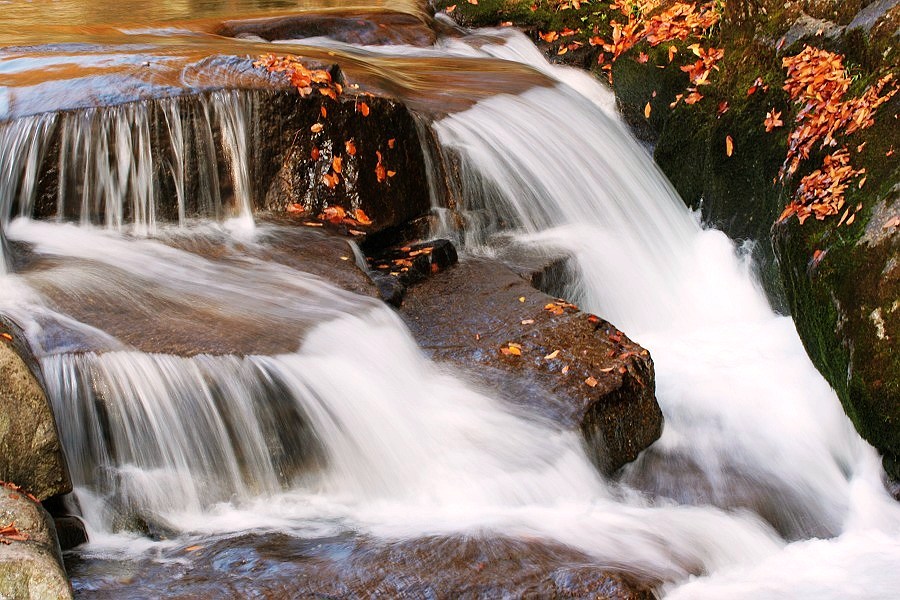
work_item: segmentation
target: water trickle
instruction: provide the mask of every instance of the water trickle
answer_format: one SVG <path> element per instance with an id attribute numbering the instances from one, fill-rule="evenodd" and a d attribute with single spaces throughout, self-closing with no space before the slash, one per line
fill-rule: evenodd
<path id="1" fill-rule="evenodd" d="M 22 118 L 0 125 L 0 142 L 5 152 L 0 164 L 0 221 L 5 227 L 13 217 L 50 217 L 118 230 L 127 227 L 136 235 L 152 235 L 164 219 L 184 223 L 189 214 L 217 218 L 234 217 L 251 222 L 253 191 L 250 176 L 252 141 L 248 123 L 252 122 L 253 100 L 236 91 L 220 91 L 194 98 L 176 98 Z M 233 198 L 221 198 L 219 154 L 226 160 Z"/>

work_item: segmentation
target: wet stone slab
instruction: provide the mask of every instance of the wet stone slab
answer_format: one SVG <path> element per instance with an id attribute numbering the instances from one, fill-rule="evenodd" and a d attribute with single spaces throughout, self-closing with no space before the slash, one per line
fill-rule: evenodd
<path id="1" fill-rule="evenodd" d="M 66 562 L 78 597 L 86 599 L 151 598 L 191 599 L 262 598 L 429 598 L 442 599 L 509 598 L 641 600 L 654 598 L 648 587 L 624 575 L 602 567 L 580 552 L 549 542 L 498 537 L 430 537 L 394 542 L 352 536 L 306 539 L 280 534 L 261 535 L 247 534 L 235 537 L 191 543 L 165 552 L 153 559 L 129 562 L 93 558 L 86 562 L 73 553 Z"/>

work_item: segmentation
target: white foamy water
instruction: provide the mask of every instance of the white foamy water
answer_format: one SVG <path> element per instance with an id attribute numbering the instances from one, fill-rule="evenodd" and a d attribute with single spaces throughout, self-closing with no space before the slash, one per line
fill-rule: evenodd
<path id="1" fill-rule="evenodd" d="M 472 251 L 488 251 L 498 231 L 528 246 L 570 253 L 578 267 L 569 293 L 585 307 L 608 318 L 650 349 L 656 363 L 659 400 L 667 419 L 662 438 L 615 482 L 604 481 L 587 459 L 575 434 L 501 404 L 498 391 L 479 387 L 426 360 L 396 315 L 378 302 L 339 290 L 297 269 L 263 260 L 271 236 L 233 223 L 136 237 L 108 220 L 97 228 L 9 219 L 14 200 L 5 200 L 3 228 L 14 246 L 29 248 L 29 263 L 15 274 L 0 275 L 0 309 L 20 321 L 39 355 L 93 541 L 86 553 L 143 553 L 154 546 L 120 529 L 134 517 L 192 539 L 229 532 L 278 530 L 311 537 L 345 531 L 364 532 L 391 539 L 460 532 L 496 533 L 557 540 L 591 554 L 597 562 L 659 581 L 661 591 L 677 598 L 767 597 L 890 598 L 900 579 L 900 510 L 883 489 L 877 455 L 853 432 L 834 395 L 808 362 L 789 319 L 773 314 L 734 246 L 720 232 L 704 231 L 612 112 L 609 92 L 582 75 L 549 67 L 522 37 L 506 31 L 472 45 L 450 42 L 438 50 L 473 56 L 488 53 L 524 62 L 573 84 L 493 98 L 434 124 L 442 143 L 462 160 L 462 194 L 475 226 L 461 233 Z M 145 315 L 158 310 L 161 322 L 200 306 L 211 327 L 246 319 L 278 331 L 301 321 L 311 326 L 296 335 L 296 350 L 272 355 L 181 356 L 141 353 L 109 332 L 113 322 L 87 325 L 66 312 L 62 297 L 91 305 L 113 296 Z M 166 112 L 174 151 L 172 175 L 177 183 L 188 135 Z M 212 235 L 219 253 L 188 251 Z M 235 132 L 247 125 L 236 114 L 223 119 Z M 33 197 L 26 183 L 15 183 L 15 198 Z M 238 138 L 224 141 L 237 155 L 244 151 Z M 28 170 L 18 161 L 5 172 Z M 16 129 L 5 129 L 24 148 Z"/>

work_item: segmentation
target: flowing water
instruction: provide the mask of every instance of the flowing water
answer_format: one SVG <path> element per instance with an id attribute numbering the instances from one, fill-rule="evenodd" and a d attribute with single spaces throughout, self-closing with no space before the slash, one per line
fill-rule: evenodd
<path id="1" fill-rule="evenodd" d="M 656 365 L 658 398 L 667 422 L 661 439 L 612 482 L 597 474 L 575 435 L 501 403 L 497 390 L 480 388 L 424 357 L 396 315 L 381 303 L 330 284 L 286 260 L 271 260 L 278 246 L 295 234 L 287 228 L 251 224 L 248 129 L 253 113 L 237 94 L 214 94 L 190 120 L 179 102 L 163 102 L 167 154 L 159 155 L 149 146 L 145 105 L 11 120 L 0 132 L 0 228 L 7 273 L 0 276 L 0 311 L 22 325 L 40 361 L 92 541 L 79 552 L 84 561 L 141 560 L 170 549 L 253 532 L 312 540 L 359 534 L 381 542 L 463 534 L 550 540 L 580 551 L 595 565 L 633 573 L 672 598 L 890 598 L 900 589 L 900 509 L 883 488 L 878 457 L 854 432 L 835 397 L 807 359 L 789 318 L 774 314 L 753 278 L 752 268 L 723 234 L 702 228 L 615 115 L 610 92 L 583 74 L 549 66 L 523 36 L 510 32 L 487 32 L 469 39 L 440 40 L 433 48 L 358 48 L 318 39 L 304 42 L 377 64 L 458 65 L 460 81 L 482 60 L 494 70 L 499 58 L 555 83 L 512 93 L 478 91 L 432 125 L 446 159 L 460 163 L 457 191 L 467 227 L 440 232 L 457 237 L 471 254 L 493 254 L 498 244 L 517 244 L 573 257 L 567 297 L 614 322 L 651 351 Z M 39 172 L 51 135 L 61 136 L 59 214 L 76 223 L 32 221 Z M 203 147 L 201 165 L 216 161 L 215 147 L 229 162 L 233 199 L 187 181 L 185 157 Z M 177 209 L 164 225 L 155 212 L 162 189 L 175 196 Z M 276 351 L 259 340 L 277 336 Z"/>

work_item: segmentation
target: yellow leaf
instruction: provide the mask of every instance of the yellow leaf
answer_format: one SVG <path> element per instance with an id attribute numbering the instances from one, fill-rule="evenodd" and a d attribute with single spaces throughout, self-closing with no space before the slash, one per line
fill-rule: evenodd
<path id="1" fill-rule="evenodd" d="M 649 119 L 651 114 L 651 110 L 652 110 L 650 102 L 647 102 L 644 109 L 644 114 L 646 119 Z"/>
<path id="2" fill-rule="evenodd" d="M 733 155 L 734 145 L 732 137 L 730 135 L 726 137 L 726 154 L 729 158 Z"/>
<path id="3" fill-rule="evenodd" d="M 324 126 L 320 123 L 315 123 L 310 127 L 310 131 L 314 133 L 318 133 L 322 131 Z"/>
<path id="4" fill-rule="evenodd" d="M 518 299 L 518 300 L 520 303 L 524 303 L 526 300 L 525 296 L 520 296 Z"/>
<path id="5" fill-rule="evenodd" d="M 543 357 L 547 360 L 551 360 L 555 358 L 559 355 L 560 351 L 558 349 Z"/>

